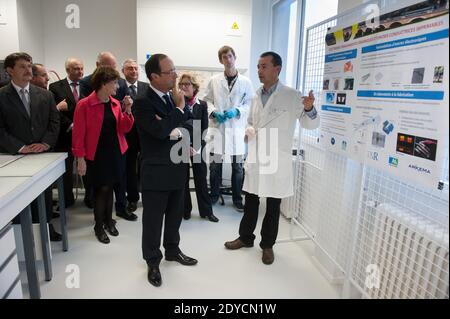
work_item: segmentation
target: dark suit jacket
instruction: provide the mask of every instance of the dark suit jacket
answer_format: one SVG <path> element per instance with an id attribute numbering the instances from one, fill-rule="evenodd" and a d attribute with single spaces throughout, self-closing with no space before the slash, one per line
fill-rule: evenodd
<path id="1" fill-rule="evenodd" d="M 16 154 L 23 146 L 35 143 L 47 143 L 52 149 L 55 145 L 57 140 L 59 129 L 59 114 L 56 108 L 53 96 L 50 92 L 30 84 L 31 118 L 29 116 L 17 92 L 11 83 L 0 89 L 0 152 L 4 152 L 12 154 Z"/>
<path id="2" fill-rule="evenodd" d="M 127 142 L 129 147 L 128 152 L 135 151 L 135 152 L 139 151 L 140 148 L 139 137 L 137 130 L 136 125 L 133 125 L 133 127 L 129 133 L 128 132 L 126 136 Z M 133 100 L 135 100 L 140 96 L 146 92 L 148 87 L 149 87 L 149 84 L 144 82 L 138 81 L 137 84 L 137 97 Z M 130 95 L 131 96 L 130 90 L 128 87 L 127 90 L 126 95 Z M 135 108 L 133 105 L 132 110 L 132 112 L 135 117 Z"/>
<path id="3" fill-rule="evenodd" d="M 135 119 L 141 143 L 142 165 L 141 172 L 142 190 L 153 191 L 164 191 L 179 190 L 185 187 L 187 165 L 190 153 L 186 152 L 187 157 L 183 159 L 183 163 L 173 163 L 170 157 L 172 147 L 179 142 L 170 140 L 169 136 L 173 129 L 182 127 L 184 122 L 188 119 L 188 112 L 182 113 L 174 107 L 167 106 L 152 88 L 148 86 L 145 92 L 142 92 L 136 100 L 133 107 L 135 110 Z M 157 114 L 162 120 L 156 119 Z"/>
<path id="4" fill-rule="evenodd" d="M 93 91 L 91 80 L 93 74 L 91 74 L 87 76 L 80 80 L 80 88 L 81 92 L 85 98 L 86 97 L 89 96 Z M 119 86 L 115 96 L 113 96 L 113 97 L 121 102 L 128 93 L 128 89 L 126 85 L 126 81 L 124 79 L 120 78 L 119 78 L 118 82 Z"/>
<path id="5" fill-rule="evenodd" d="M 184 127 L 189 131 L 190 137 L 190 142 L 191 146 L 196 146 L 198 145 L 193 145 L 194 137 L 201 140 L 201 145 L 203 148 L 206 144 L 203 135 L 208 128 L 209 122 L 207 103 L 205 101 L 199 100 L 199 102 L 194 105 L 192 109 L 192 118 L 188 120 L 184 123 Z M 194 121 L 200 121 L 200 125 L 196 124 L 194 128 Z"/>
<path id="6" fill-rule="evenodd" d="M 58 104 L 65 99 L 68 105 L 68 111 L 59 111 L 60 119 L 60 127 L 59 136 L 54 150 L 61 151 L 71 151 L 72 139 L 72 131 L 67 132 L 73 122 L 73 118 L 76 104 L 72 91 L 67 79 L 64 79 L 53 83 L 49 85 L 49 90 L 53 93 L 56 104 Z M 80 100 L 84 97 L 81 82 L 80 84 Z"/>

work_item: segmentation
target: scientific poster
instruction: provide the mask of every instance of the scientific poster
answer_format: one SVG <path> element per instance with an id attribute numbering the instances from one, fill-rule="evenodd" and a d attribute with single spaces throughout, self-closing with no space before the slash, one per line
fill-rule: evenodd
<path id="1" fill-rule="evenodd" d="M 431 188 L 438 187 L 442 172 L 448 146 L 449 110 L 448 99 L 449 81 L 449 14 L 448 1 L 427 1 L 381 16 L 379 24 L 371 27 L 364 22 L 343 29 L 338 27 L 328 33 L 326 39 L 327 45 L 323 87 L 322 124 L 322 142 L 327 149 L 347 156 L 353 159 Z"/>

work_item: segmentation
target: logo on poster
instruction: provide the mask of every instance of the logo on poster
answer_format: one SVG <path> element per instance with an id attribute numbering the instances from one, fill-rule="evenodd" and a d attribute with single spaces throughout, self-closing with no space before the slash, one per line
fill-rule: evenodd
<path id="1" fill-rule="evenodd" d="M 414 170 L 420 173 L 431 174 L 431 170 L 426 168 L 420 167 L 414 164 L 410 164 L 409 167 L 409 168 Z"/>
<path id="2" fill-rule="evenodd" d="M 379 154 L 378 152 L 368 151 L 368 157 L 374 161 L 379 161 Z"/>
<path id="3" fill-rule="evenodd" d="M 394 157 L 390 156 L 392 157 L 389 157 L 389 165 L 392 167 L 398 167 L 399 162 L 398 158 Z"/>

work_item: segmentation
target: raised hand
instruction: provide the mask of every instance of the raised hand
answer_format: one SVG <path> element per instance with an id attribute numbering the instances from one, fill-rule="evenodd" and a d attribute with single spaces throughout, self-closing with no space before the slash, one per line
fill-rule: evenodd
<path id="1" fill-rule="evenodd" d="M 308 96 L 305 96 L 301 99 L 303 99 L 303 103 L 305 111 L 311 111 L 314 105 L 315 99 L 315 97 L 312 90 L 311 89 Z"/>

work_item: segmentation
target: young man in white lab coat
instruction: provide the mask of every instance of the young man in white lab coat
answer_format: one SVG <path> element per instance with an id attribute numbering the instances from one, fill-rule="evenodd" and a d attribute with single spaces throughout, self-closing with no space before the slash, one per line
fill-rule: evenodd
<path id="1" fill-rule="evenodd" d="M 311 90 L 308 97 L 302 97 L 300 92 L 283 85 L 279 80 L 282 64 L 281 58 L 277 53 L 267 52 L 261 55 L 258 65 L 258 74 L 263 87 L 259 89 L 252 102 L 246 132 L 246 140 L 248 144 L 248 156 L 245 163 L 245 176 L 243 189 L 246 193 L 244 213 L 239 230 L 239 238 L 233 241 L 224 243 L 227 249 L 234 250 L 246 247 L 252 247 L 255 239 L 254 233 L 257 223 L 260 197 L 267 198 L 267 207 L 261 231 L 262 239 L 259 246 L 263 249 L 262 262 L 270 266 L 274 260 L 273 247 L 277 239 L 281 199 L 292 196 L 294 192 L 293 187 L 292 150 L 293 137 L 298 119 L 302 128 L 311 129 L 317 129 L 320 123 L 319 116 L 314 106 L 314 96 Z"/>
<path id="2" fill-rule="evenodd" d="M 220 194 L 220 187 L 222 180 L 222 165 L 223 161 L 232 160 L 232 185 L 233 201 L 235 208 L 239 211 L 243 211 L 242 198 L 241 194 L 243 177 L 243 167 L 242 163 L 246 150 L 244 140 L 246 123 L 251 101 L 254 94 L 251 82 L 248 78 L 238 73 L 236 66 L 236 55 L 234 49 L 228 46 L 224 46 L 219 50 L 218 55 L 220 63 L 224 65 L 224 73 L 212 77 L 208 85 L 204 99 L 208 104 L 208 111 L 210 119 L 208 138 L 208 142 L 211 147 L 210 177 L 211 199 L 213 204 L 218 201 Z"/>

